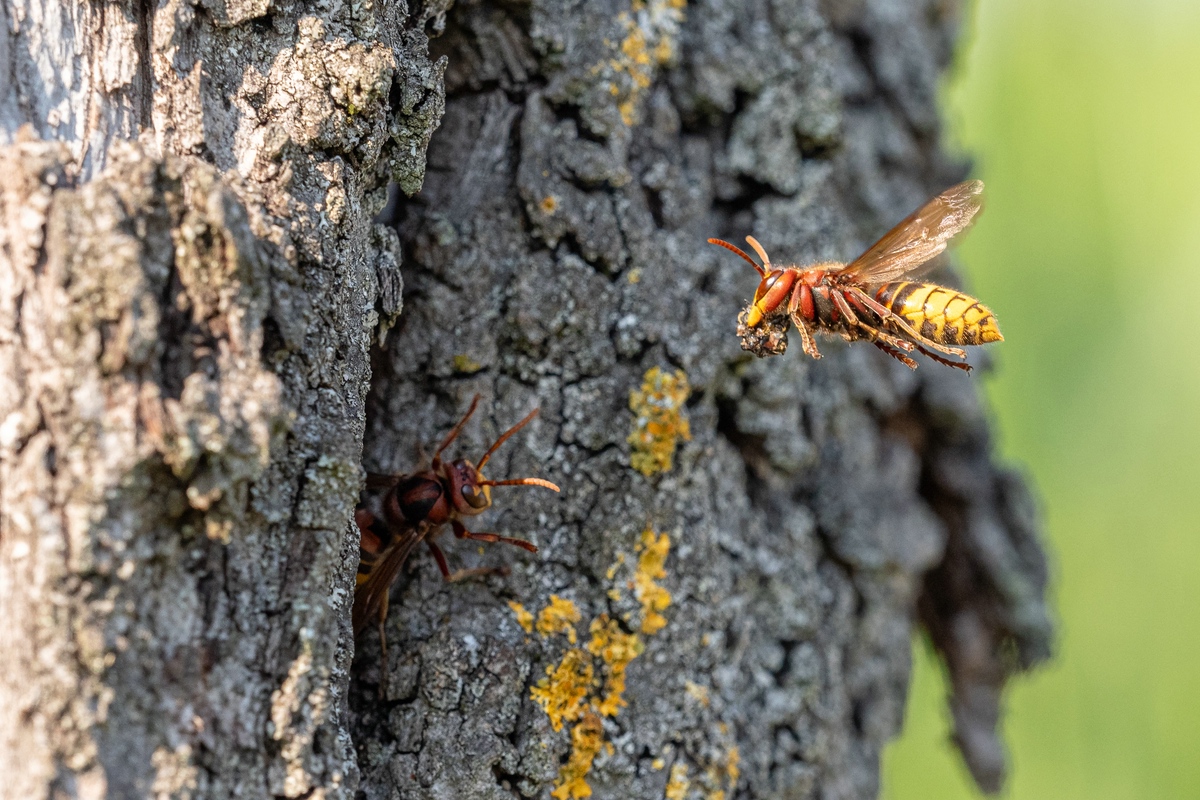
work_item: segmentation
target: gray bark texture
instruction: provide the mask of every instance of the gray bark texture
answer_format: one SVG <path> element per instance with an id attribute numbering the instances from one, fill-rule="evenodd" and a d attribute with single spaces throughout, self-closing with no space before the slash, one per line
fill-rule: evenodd
<path id="1" fill-rule="evenodd" d="M 572 3 L 230 0 L 2 1 L 0 5 L 0 768 L 0 797 L 361 798 L 870 798 L 878 792 L 879 751 L 902 725 L 914 625 L 925 627 L 948 669 L 956 741 L 981 787 L 998 790 L 1006 769 L 997 727 L 1005 680 L 1048 656 L 1051 636 L 1038 515 L 1022 478 L 994 461 L 977 379 L 927 362 L 914 374 L 873 349 L 824 339 L 819 363 L 798 352 L 759 360 L 739 350 L 734 321 L 758 277 L 705 238 L 756 235 L 779 262 L 844 260 L 966 169 L 940 151 L 936 90 L 959 28 L 957 3 L 928 0 L 602 0 Z M 448 455 L 473 457 L 534 406 L 542 412 L 488 463 L 488 477 L 539 475 L 563 490 L 495 487 L 493 508 L 467 526 L 530 538 L 540 552 L 441 538 L 453 568 L 507 568 L 448 584 L 423 549 L 411 556 L 392 593 L 386 664 L 374 631 L 354 642 L 348 620 L 359 550 L 353 515 L 364 471 L 409 473 L 480 392 L 484 401 Z"/>

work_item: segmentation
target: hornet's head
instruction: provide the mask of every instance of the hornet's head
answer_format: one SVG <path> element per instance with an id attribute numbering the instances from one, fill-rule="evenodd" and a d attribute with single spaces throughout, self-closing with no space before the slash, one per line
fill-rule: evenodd
<path id="1" fill-rule="evenodd" d="M 560 488 L 551 482 L 538 478 L 524 478 L 500 480 L 490 480 L 484 476 L 482 470 L 492 455 L 506 440 L 531 421 L 541 409 L 535 409 L 519 422 L 500 436 L 483 455 L 477 465 L 466 459 L 458 459 L 448 464 L 441 462 L 440 455 L 457 436 L 476 408 L 480 398 L 476 394 L 468 411 L 439 447 L 433 461 L 433 470 L 443 474 L 449 486 L 449 500 L 455 510 L 461 515 L 476 515 L 487 509 L 492 503 L 490 490 L 492 486 L 515 485 L 540 486 L 558 492 Z"/>
<path id="2" fill-rule="evenodd" d="M 783 304 L 792 290 L 797 274 L 796 269 L 777 269 L 770 272 L 761 280 L 756 292 L 754 300 L 748 311 L 746 325 L 750 327 L 755 327 L 761 322 L 763 318 L 771 314 Z"/>
<path id="3" fill-rule="evenodd" d="M 772 269 L 769 258 L 760 243 L 753 236 L 747 236 L 746 240 L 762 260 L 762 266 L 738 247 L 720 239 L 707 239 L 709 243 L 723 247 L 735 253 L 754 267 L 761 277 L 753 302 L 747 310 L 744 322 L 746 326 L 753 328 L 759 325 L 763 318 L 774 312 L 785 300 L 795 280 L 795 269 Z"/>

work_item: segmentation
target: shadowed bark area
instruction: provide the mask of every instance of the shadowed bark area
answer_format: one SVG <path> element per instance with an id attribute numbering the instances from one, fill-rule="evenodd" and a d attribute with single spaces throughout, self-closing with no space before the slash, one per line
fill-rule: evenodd
<path id="1" fill-rule="evenodd" d="M 487 414 L 467 427 L 453 452 L 476 458 L 497 434 L 536 405 L 543 413 L 489 465 L 493 476 L 537 475 L 560 483 L 564 493 L 496 488 L 494 508 L 473 527 L 532 538 L 540 553 L 442 539 L 454 568 L 508 564 L 511 573 L 445 585 L 431 557 L 416 553 L 392 596 L 387 665 L 371 632 L 361 639 L 351 706 L 365 797 L 579 797 L 589 788 L 597 797 L 874 797 L 881 748 L 901 727 L 916 609 L 950 668 L 957 739 L 980 786 L 995 791 L 1004 779 L 1004 754 L 996 732 L 1001 688 L 1009 675 L 1047 657 L 1050 637 L 1037 517 L 1021 479 L 992 461 L 987 419 L 974 378 L 926 361 L 915 374 L 871 348 L 823 340 L 819 363 L 799 353 L 759 361 L 738 350 L 734 319 L 758 280 L 748 266 L 704 239 L 754 234 L 780 262 L 846 260 L 930 196 L 966 174 L 940 151 L 936 88 L 955 39 L 957 6 L 943 3 L 675 2 L 556 4 L 458 3 L 433 51 L 447 55 L 447 113 L 430 149 L 426 186 L 394 219 L 406 254 L 405 315 L 376 358 L 364 459 L 369 470 L 404 472 L 416 465 L 415 446 L 435 443 L 479 391 Z M 668 472 L 646 476 L 631 467 L 631 395 L 651 369 L 687 374 L 689 432 Z M 651 548 L 647 530 L 670 537 L 660 585 L 671 594 L 664 627 L 648 633 L 640 563 Z M 526 631 L 521 618 L 566 599 L 577 613 L 574 642 L 551 625 Z M 619 704 L 610 704 L 613 674 L 624 682 Z M 389 673 L 387 697 L 375 696 L 381 668 Z M 616 640 L 636 654 L 613 654 Z"/>
<path id="2" fill-rule="evenodd" d="M 998 788 L 1005 764 L 995 727 L 1004 680 L 1048 655 L 1050 635 L 1037 516 L 1022 480 L 993 461 L 977 380 L 927 362 L 914 374 L 872 349 L 823 340 L 824 358 L 753 359 L 738 348 L 734 320 L 757 280 L 748 266 L 703 240 L 755 235 L 780 262 L 845 259 L 966 170 L 940 153 L 936 90 L 959 24 L 953 2 L 782 0 L 404 3 L 258 0 L 68 3 L 4 0 L 0 8 L 0 540 L 0 793 L 0 797 L 583 797 L 874 797 L 879 752 L 901 726 L 914 621 L 928 628 L 950 671 L 957 739 L 980 785 Z M 506 565 L 508 571 L 446 585 L 425 551 L 412 556 L 393 594 L 386 665 L 373 631 L 351 642 L 349 615 L 358 551 L 353 515 L 363 471 L 409 472 L 478 393 L 485 400 L 449 454 L 473 457 L 536 405 L 543 411 L 487 464 L 489 477 L 540 475 L 564 490 L 495 487 L 494 508 L 468 525 L 532 539 L 541 552 L 441 538 L 453 568 Z M 397 201 L 378 225 L 389 181 L 414 199 Z"/>

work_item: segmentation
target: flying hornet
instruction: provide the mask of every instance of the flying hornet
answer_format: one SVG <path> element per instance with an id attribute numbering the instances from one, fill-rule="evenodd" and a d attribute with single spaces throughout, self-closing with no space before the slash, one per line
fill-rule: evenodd
<path id="1" fill-rule="evenodd" d="M 966 360 L 963 347 L 1004 340 L 992 311 L 971 296 L 918 278 L 932 259 L 945 249 L 950 239 L 968 227 L 981 208 L 982 181 L 975 180 L 954 185 L 926 203 L 849 264 L 825 262 L 804 266 L 774 267 L 760 243 L 752 235 L 745 238 L 761 260 L 761 265 L 739 248 L 718 238 L 707 241 L 732 251 L 751 264 L 762 277 L 753 301 L 738 316 L 738 332 L 743 348 L 761 357 L 784 353 L 789 320 L 801 334 L 803 351 L 814 359 L 820 358 L 813 332 L 839 335 L 849 342 L 866 340 L 914 370 L 919 365 L 909 354 L 917 351 L 939 363 L 969 372 L 972 366 L 943 357 L 939 353 Z"/>

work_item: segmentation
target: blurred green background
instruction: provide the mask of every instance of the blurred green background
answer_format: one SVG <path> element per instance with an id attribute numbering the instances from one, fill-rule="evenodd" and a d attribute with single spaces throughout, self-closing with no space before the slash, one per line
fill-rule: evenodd
<path id="1" fill-rule="evenodd" d="M 1005 797 L 1033 800 L 1200 798 L 1200 344 L 1200 3 L 1195 0 L 977 0 L 946 97 L 947 117 L 956 142 L 976 158 L 976 174 L 987 182 L 987 210 L 958 251 L 976 295 L 995 308 L 1007 341 L 991 349 L 999 370 L 985 381 L 998 423 L 998 445 L 1006 458 L 1025 465 L 1041 495 L 1052 558 L 1060 636 L 1054 662 L 1010 687 L 1004 727 L 1013 765 Z M 914 644 L 915 672 L 905 733 L 885 754 L 883 798 L 894 800 L 979 798 L 951 744 L 942 671 L 923 640 Z"/>

